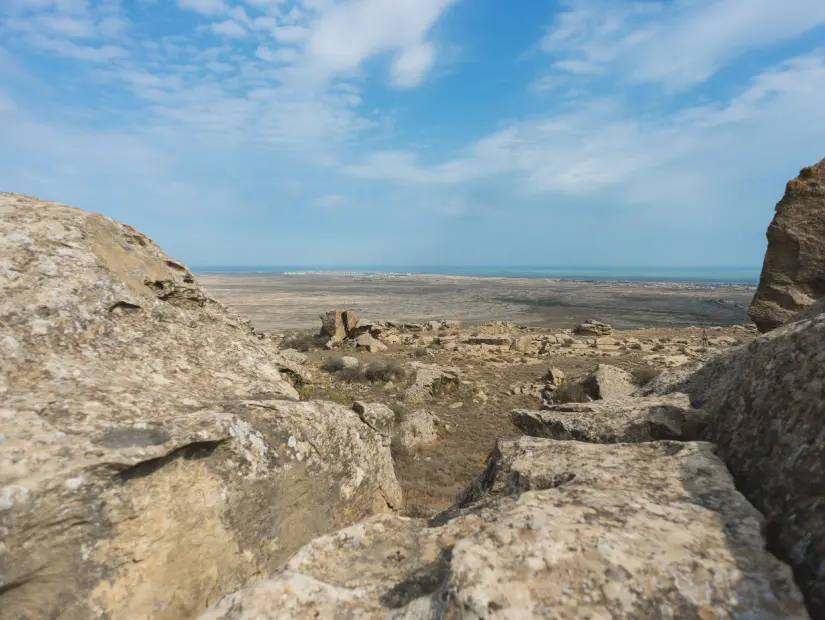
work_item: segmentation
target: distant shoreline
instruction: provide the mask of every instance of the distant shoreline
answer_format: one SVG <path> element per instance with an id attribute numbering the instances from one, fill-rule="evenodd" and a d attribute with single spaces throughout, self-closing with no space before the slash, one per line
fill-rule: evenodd
<path id="1" fill-rule="evenodd" d="M 441 269 L 416 267 L 389 267 L 385 268 L 357 267 L 337 268 L 290 266 L 235 266 L 231 267 L 209 266 L 196 266 L 191 269 L 199 274 L 231 275 L 235 274 L 249 276 L 259 275 L 293 277 L 309 277 L 313 276 L 388 279 L 427 276 L 473 278 L 544 279 L 553 281 L 631 283 L 692 284 L 710 284 L 740 286 L 754 286 L 758 284 L 761 268 L 751 267 L 667 268 L 590 268 L 446 267 Z"/>

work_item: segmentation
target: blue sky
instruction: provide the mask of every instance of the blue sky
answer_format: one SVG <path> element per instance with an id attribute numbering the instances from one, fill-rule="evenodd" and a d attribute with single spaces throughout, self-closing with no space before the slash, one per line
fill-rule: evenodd
<path id="1" fill-rule="evenodd" d="M 140 228 L 176 257 L 192 265 L 663 265 L 668 266 L 759 265 L 765 248 L 765 230 L 786 182 L 802 167 L 825 157 L 825 3 L 821 0 L 565 0 L 0 0 L 0 189 L 28 193 L 104 213 Z"/>

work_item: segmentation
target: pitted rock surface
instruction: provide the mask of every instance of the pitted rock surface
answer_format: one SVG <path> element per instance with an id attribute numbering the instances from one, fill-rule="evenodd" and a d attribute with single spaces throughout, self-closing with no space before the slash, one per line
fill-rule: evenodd
<path id="1" fill-rule="evenodd" d="M 822 496 L 825 491 L 825 313 L 807 319 L 805 313 L 801 320 L 780 327 L 763 335 L 751 343 L 712 360 L 696 373 L 689 383 L 696 387 L 693 397 L 709 413 L 710 423 L 705 438 L 717 444 L 720 457 L 726 462 L 743 494 L 767 517 L 770 548 L 793 566 L 814 617 L 825 617 L 825 503 Z"/>
<path id="2" fill-rule="evenodd" d="M 563 440 L 573 440 L 598 443 L 640 442 L 666 439 L 670 440 L 689 441 L 699 439 L 707 423 L 707 415 L 704 411 L 691 408 L 688 395 L 676 393 L 667 396 L 648 398 L 629 398 L 622 400 L 546 405 L 542 411 L 520 410 L 512 411 L 510 415 L 513 424 L 526 435 Z"/>
<path id="3" fill-rule="evenodd" d="M 0 193 L 0 576 L 0 618 L 188 618 L 222 594 L 238 588 L 254 573 L 273 570 L 304 542 L 401 502 L 387 442 L 352 411 L 331 403 L 302 403 L 278 369 L 300 371 L 301 359 L 292 353 L 281 354 L 245 320 L 210 298 L 185 266 L 171 258 L 139 231 L 100 215 L 21 195 Z"/>
<path id="4" fill-rule="evenodd" d="M 427 523 L 400 517 L 376 516 L 343 531 L 317 539 L 300 550 L 282 571 L 218 601 L 201 620 L 273 620 L 277 618 L 462 618 L 466 619 L 545 618 L 806 618 L 806 613 L 789 568 L 764 549 L 761 515 L 737 492 L 725 468 L 709 444 L 661 442 L 609 446 L 531 438 L 500 440 L 485 472 L 459 504 Z"/>

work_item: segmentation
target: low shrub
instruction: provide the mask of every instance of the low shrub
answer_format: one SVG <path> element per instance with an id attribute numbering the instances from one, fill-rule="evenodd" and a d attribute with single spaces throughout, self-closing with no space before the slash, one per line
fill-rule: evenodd
<path id="1" fill-rule="evenodd" d="M 339 372 L 347 368 L 342 357 L 338 356 L 332 356 L 325 359 L 321 365 L 321 369 L 328 372 L 333 373 Z"/>
<path id="2" fill-rule="evenodd" d="M 631 373 L 634 379 L 634 383 L 638 386 L 644 386 L 660 374 L 660 371 L 648 365 L 647 365 L 634 368 Z"/>
<path id="3" fill-rule="evenodd" d="M 371 382 L 380 382 L 399 381 L 404 379 L 407 375 L 405 368 L 400 364 L 393 360 L 376 360 L 368 365 L 364 372 L 364 377 Z"/>
<path id="4" fill-rule="evenodd" d="M 336 373 L 337 378 L 348 383 L 363 381 L 365 380 L 365 371 L 359 367 L 354 368 L 344 368 Z"/>
<path id="5" fill-rule="evenodd" d="M 578 382 L 565 382 L 552 393 L 551 402 L 555 404 L 563 404 L 577 402 L 588 402 L 592 400 L 587 393 L 584 387 Z"/>

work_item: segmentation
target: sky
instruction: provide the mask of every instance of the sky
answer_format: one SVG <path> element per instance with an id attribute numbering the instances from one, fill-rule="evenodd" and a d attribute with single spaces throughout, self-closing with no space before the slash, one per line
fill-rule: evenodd
<path id="1" fill-rule="evenodd" d="M 138 227 L 173 256 L 191 265 L 428 266 L 759 266 L 766 248 L 765 231 L 788 179 L 825 156 L 825 3 L 821 0 L 183 0 L 0 0 L 0 190 L 27 193 L 101 213 Z"/>

